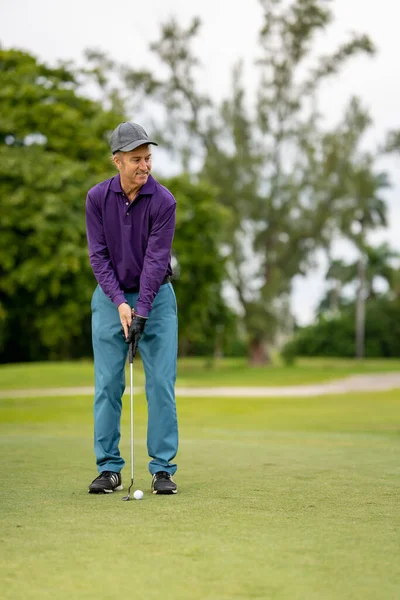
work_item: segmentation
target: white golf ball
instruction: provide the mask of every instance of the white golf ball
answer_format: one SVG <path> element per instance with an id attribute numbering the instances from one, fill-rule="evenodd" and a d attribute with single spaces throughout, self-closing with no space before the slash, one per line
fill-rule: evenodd
<path id="1" fill-rule="evenodd" d="M 142 499 L 144 495 L 143 493 L 144 492 L 140 490 L 136 490 L 133 495 L 136 500 L 138 500 Z"/>

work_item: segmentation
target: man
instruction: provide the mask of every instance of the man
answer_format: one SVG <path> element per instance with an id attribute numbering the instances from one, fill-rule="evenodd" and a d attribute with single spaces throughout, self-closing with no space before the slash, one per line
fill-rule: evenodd
<path id="1" fill-rule="evenodd" d="M 175 295 L 171 282 L 171 248 L 175 227 L 176 202 L 172 194 L 150 175 L 152 165 L 151 145 L 158 145 L 149 139 L 144 129 L 135 123 L 123 122 L 113 132 L 110 139 L 113 161 L 120 174 L 89 189 L 86 202 L 86 222 L 90 263 L 98 283 L 92 299 L 92 335 L 95 377 L 94 424 L 94 446 L 99 476 L 89 485 L 89 493 L 108 493 L 122 489 L 121 471 L 125 463 L 119 451 L 121 407 L 125 384 L 125 364 L 129 342 L 139 347 L 145 371 L 148 408 L 147 448 L 150 457 L 149 470 L 152 476 L 152 492 L 158 494 L 170 494 L 178 492 L 172 477 L 178 467 L 173 463 L 178 447 L 178 432 L 174 388 L 176 376 L 177 336 L 177 312 Z"/>

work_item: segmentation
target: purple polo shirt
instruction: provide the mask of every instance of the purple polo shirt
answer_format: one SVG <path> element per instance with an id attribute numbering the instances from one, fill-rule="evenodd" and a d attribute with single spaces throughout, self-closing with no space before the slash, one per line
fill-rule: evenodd
<path id="1" fill-rule="evenodd" d="M 164 278 L 172 274 L 171 263 L 171 249 L 175 228 L 176 202 L 172 194 L 150 175 L 145 185 L 141 188 L 137 197 L 131 204 L 121 188 L 120 174 L 95 186 L 89 190 L 86 201 L 86 224 L 90 263 L 97 281 L 104 292 L 117 306 L 126 301 L 124 290 L 135 288 L 139 289 L 139 296 L 136 306 L 136 311 L 139 315 L 147 317 Z"/>

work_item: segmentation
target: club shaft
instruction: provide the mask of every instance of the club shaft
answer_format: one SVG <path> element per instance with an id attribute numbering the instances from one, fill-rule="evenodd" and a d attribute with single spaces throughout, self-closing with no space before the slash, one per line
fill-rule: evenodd
<path id="1" fill-rule="evenodd" d="M 134 476 L 134 417 L 133 413 L 134 409 L 133 402 L 133 362 L 130 362 L 130 421 L 130 449 L 131 471 L 131 481 L 133 484 Z"/>

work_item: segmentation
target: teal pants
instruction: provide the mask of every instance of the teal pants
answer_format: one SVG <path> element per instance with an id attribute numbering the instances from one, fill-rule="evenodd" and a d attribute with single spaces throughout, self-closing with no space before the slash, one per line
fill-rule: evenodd
<path id="1" fill-rule="evenodd" d="M 178 447 L 178 431 L 174 388 L 176 377 L 177 347 L 177 312 L 175 295 L 171 282 L 161 286 L 156 296 L 139 345 L 139 349 L 145 371 L 148 412 L 147 449 L 150 457 L 149 470 L 151 474 L 161 471 L 166 471 L 173 475 L 178 467 L 172 462 L 176 455 Z M 94 356 L 95 382 L 94 417 L 94 447 L 98 472 L 109 471 L 120 472 L 125 463 L 119 450 L 122 398 L 125 388 L 125 369 L 128 347 L 124 340 L 118 309 L 98 286 L 94 292 L 92 300 L 92 337 Z M 139 294 L 125 294 L 128 303 L 134 308 Z"/>

